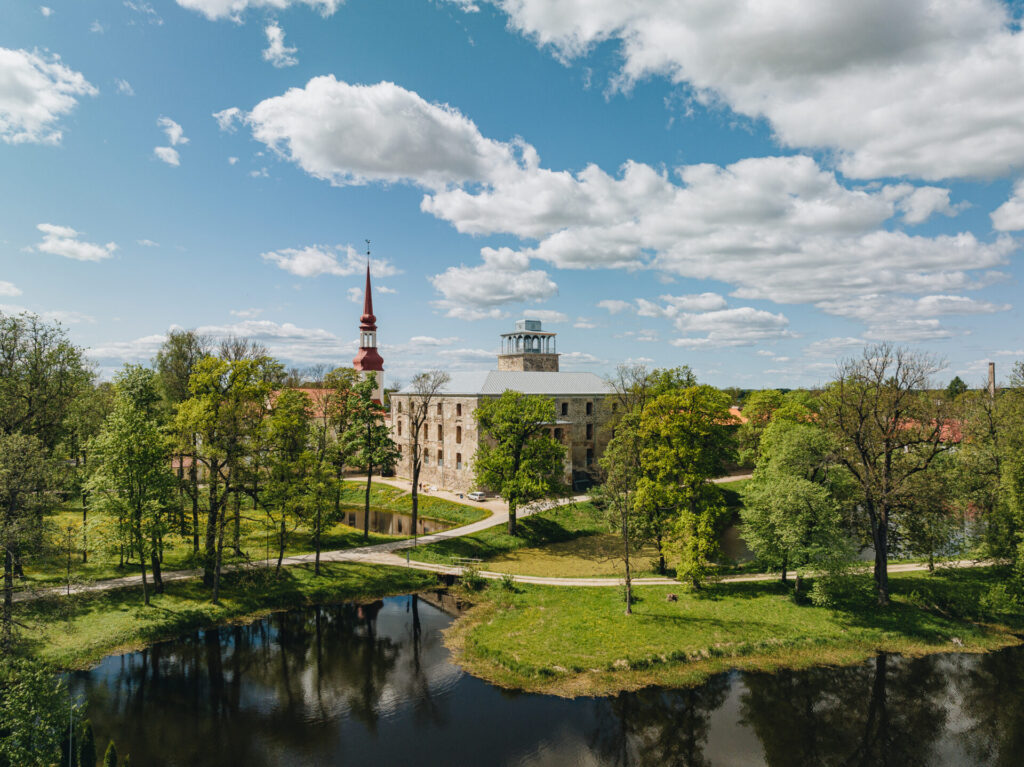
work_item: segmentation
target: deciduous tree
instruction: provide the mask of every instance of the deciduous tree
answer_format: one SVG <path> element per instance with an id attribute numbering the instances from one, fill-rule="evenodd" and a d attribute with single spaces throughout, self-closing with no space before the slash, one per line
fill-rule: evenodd
<path id="1" fill-rule="evenodd" d="M 451 376 L 439 369 L 420 373 L 413 377 L 409 385 L 408 412 L 408 444 L 412 473 L 411 497 L 412 501 L 412 529 L 415 536 L 417 530 L 418 518 L 419 477 L 422 465 L 422 446 L 430 413 Z"/>
<path id="2" fill-rule="evenodd" d="M 353 447 L 355 463 L 366 471 L 366 485 L 364 503 L 364 541 L 369 539 L 370 501 L 373 471 L 393 467 L 398 459 L 398 451 L 391 437 L 390 430 L 384 421 L 384 414 L 381 404 L 373 399 L 373 394 L 376 387 L 376 374 L 371 372 L 352 387 L 352 414 L 351 423 L 345 441 Z"/>

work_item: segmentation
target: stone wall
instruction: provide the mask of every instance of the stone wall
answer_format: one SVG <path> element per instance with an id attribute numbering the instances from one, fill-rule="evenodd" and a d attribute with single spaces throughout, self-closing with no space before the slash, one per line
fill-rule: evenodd
<path id="1" fill-rule="evenodd" d="M 513 354 L 498 355 L 498 371 L 555 372 L 559 372 L 558 354 L 542 353 L 519 353 Z"/>

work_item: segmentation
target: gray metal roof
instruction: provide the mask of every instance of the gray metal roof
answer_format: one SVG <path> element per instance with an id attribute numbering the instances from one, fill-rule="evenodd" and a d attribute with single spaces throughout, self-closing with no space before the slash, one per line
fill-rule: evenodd
<path id="1" fill-rule="evenodd" d="M 561 395 L 598 395 L 611 393 L 611 389 L 603 379 L 591 372 L 534 372 L 512 371 L 474 371 L 451 373 L 451 379 L 444 389 L 444 393 L 450 395 L 499 395 L 508 389 L 526 394 Z M 400 394 L 412 393 L 406 385 L 400 390 Z"/>

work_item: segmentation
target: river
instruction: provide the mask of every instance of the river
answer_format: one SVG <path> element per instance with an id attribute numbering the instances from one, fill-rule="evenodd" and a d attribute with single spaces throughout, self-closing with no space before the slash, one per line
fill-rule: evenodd
<path id="1" fill-rule="evenodd" d="M 83 696 L 102 752 L 111 736 L 137 767 L 225 767 L 374 765 L 787 765 L 1019 765 L 1024 757 L 1024 648 L 1013 648 L 985 655 L 950 654 L 911 659 L 882 655 L 858 666 L 773 673 L 726 673 L 690 690 L 647 690 L 606 698 L 567 699 L 505 691 L 464 673 L 451 661 L 440 634 L 453 619 L 420 596 L 403 596 L 365 605 L 338 605 L 280 613 L 248 625 L 202 631 L 134 653 L 108 657 L 92 670 L 70 675 L 71 687 Z"/>

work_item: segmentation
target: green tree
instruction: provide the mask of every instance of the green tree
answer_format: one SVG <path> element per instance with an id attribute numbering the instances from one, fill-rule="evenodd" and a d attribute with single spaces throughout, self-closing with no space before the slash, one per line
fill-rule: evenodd
<path id="1" fill-rule="evenodd" d="M 352 447 L 356 464 L 366 471 L 366 485 L 364 503 L 364 541 L 369 539 L 370 501 L 374 469 L 386 469 L 394 466 L 398 459 L 398 451 L 391 437 L 390 430 L 384 420 L 384 413 L 380 404 L 373 399 L 373 394 L 376 387 L 376 374 L 371 372 L 352 387 L 352 414 L 351 425 L 344 441 Z"/>
<path id="2" fill-rule="evenodd" d="M 244 467 L 257 445 L 257 438 L 281 365 L 270 358 L 227 360 L 209 357 L 200 360 L 190 380 L 191 397 L 178 405 L 174 426 L 181 446 L 196 444 L 195 457 L 204 470 L 207 482 L 207 514 L 204 550 L 204 583 L 212 588 L 212 600 L 218 603 L 227 499 L 233 491 L 244 492 Z"/>
<path id="3" fill-rule="evenodd" d="M 181 403 L 191 397 L 190 380 L 200 360 L 209 355 L 210 339 L 192 330 L 170 330 L 153 362 L 159 374 L 161 391 L 166 409 L 169 417 L 174 414 Z M 181 508 L 178 525 L 184 534 L 185 528 L 184 517 L 185 499 L 187 495 L 191 506 L 191 527 L 194 553 L 199 553 L 199 531 L 200 495 L 197 462 L 195 458 L 196 446 L 194 433 L 190 444 L 187 440 L 179 442 L 176 463 Z M 184 475 L 188 463 L 188 478 Z"/>
<path id="4" fill-rule="evenodd" d="M 752 391 L 745 400 L 741 413 L 747 422 L 741 424 L 738 430 L 739 454 L 739 462 L 745 465 L 753 465 L 756 461 L 758 454 L 760 436 L 770 423 L 776 410 L 782 406 L 783 400 L 783 393 L 777 389 Z"/>
<path id="5" fill-rule="evenodd" d="M 897 509 L 894 516 L 898 533 L 908 551 L 914 555 L 927 557 L 929 572 L 934 572 L 936 557 L 953 551 L 963 518 L 956 503 L 955 472 L 955 459 L 952 454 L 946 453 L 937 457 L 928 471 L 916 475 L 909 480 L 907 492 L 904 497 L 909 506 Z"/>
<path id="6" fill-rule="evenodd" d="M 13 596 L 14 576 L 21 559 L 41 542 L 43 530 L 41 522 L 43 511 L 48 507 L 51 494 L 43 491 L 52 489 L 55 483 L 52 465 L 40 440 L 33 436 L 16 433 L 0 434 L 0 551 L 3 557 L 3 595 L 2 624 L 0 628 L 0 648 L 9 649 L 14 640 Z"/>
<path id="7" fill-rule="evenodd" d="M 952 400 L 954 400 L 968 391 L 968 386 L 959 376 L 955 376 L 950 382 L 946 389 L 947 396 Z"/>
<path id="8" fill-rule="evenodd" d="M 63 679 L 51 669 L 28 659 L 6 656 L 0 664 L 0 767 L 50 767 L 60 760 L 69 729 L 69 716 L 78 719 L 81 706 L 71 699 Z"/>
<path id="9" fill-rule="evenodd" d="M 264 508 L 277 540 L 277 571 L 279 574 L 290 527 L 294 529 L 302 518 L 305 482 L 309 467 L 310 399 L 304 392 L 294 389 L 284 389 L 278 395 L 264 424 L 265 436 L 267 480 L 262 495 Z"/>
<path id="10" fill-rule="evenodd" d="M 650 522 L 650 528 L 656 540 L 664 536 L 667 522 L 672 524 L 672 534 L 679 547 L 681 559 L 678 575 L 690 580 L 695 588 L 699 588 L 715 545 L 715 523 L 724 512 L 725 506 L 720 489 L 708 481 L 721 473 L 724 463 L 734 456 L 734 440 L 730 429 L 729 396 L 713 387 L 702 385 L 662 395 L 649 404 L 641 416 L 640 429 L 643 446 L 641 457 L 644 473 L 637 486 L 636 505 Z"/>
<path id="11" fill-rule="evenodd" d="M 845 496 L 841 469 L 832 463 L 833 445 L 829 436 L 823 429 L 811 423 L 775 420 L 762 433 L 757 465 L 752 478 L 741 490 L 743 501 L 742 517 L 744 539 L 762 562 L 773 570 L 780 570 L 782 582 L 786 582 L 788 568 L 796 570 L 796 592 L 800 590 L 800 568 L 826 565 L 848 556 L 843 533 L 839 497 Z"/>
<path id="12" fill-rule="evenodd" d="M 548 429 L 556 420 L 554 402 L 548 398 L 507 390 L 499 397 L 482 401 L 474 413 L 478 426 L 480 437 L 474 460 L 475 481 L 477 485 L 494 491 L 507 501 L 509 509 L 508 534 L 517 535 L 516 512 L 520 505 L 564 491 L 564 470 L 565 447 L 548 433 Z"/>
<path id="13" fill-rule="evenodd" d="M 356 443 L 353 437 L 353 424 L 360 407 L 359 399 L 355 393 L 355 387 L 360 379 L 359 371 L 349 368 L 339 368 L 325 375 L 323 382 L 323 391 L 317 404 L 317 413 L 313 423 L 314 433 L 321 435 L 327 450 L 325 456 L 333 468 L 334 518 L 341 519 L 341 497 L 345 470 L 355 459 Z"/>
<path id="14" fill-rule="evenodd" d="M 607 509 L 609 526 L 620 535 L 625 573 L 625 613 L 630 616 L 632 600 L 631 555 L 644 541 L 642 520 L 635 509 L 636 489 L 642 472 L 641 457 L 642 447 L 639 425 L 640 416 L 636 413 L 630 413 L 621 418 L 610 441 L 599 461 L 602 482 L 593 492 L 594 500 Z"/>
<path id="15" fill-rule="evenodd" d="M 408 444 L 412 475 L 411 495 L 412 501 L 412 531 L 416 534 L 418 522 L 419 477 L 422 465 L 423 442 L 431 409 L 451 377 L 440 369 L 420 373 L 413 377 L 409 385 L 408 408 Z"/>
<path id="16" fill-rule="evenodd" d="M 156 405 L 158 401 L 155 372 L 128 364 L 117 378 L 114 409 L 91 445 L 97 463 L 88 485 L 99 509 L 126 522 L 130 543 L 137 553 L 141 564 L 144 602 L 150 604 L 145 560 L 151 559 L 157 590 L 162 590 L 159 560 L 160 541 L 163 533 L 164 515 L 172 502 L 175 483 L 171 469 L 169 445 L 158 424 Z"/>
<path id="17" fill-rule="evenodd" d="M 91 466 L 90 461 L 89 440 L 95 436 L 113 407 L 114 389 L 109 382 L 101 382 L 84 386 L 71 405 L 67 421 L 66 454 L 72 468 L 72 478 L 69 489 L 78 494 L 81 500 L 82 514 L 82 563 L 88 562 L 89 496 L 85 486 Z"/>
<path id="18" fill-rule="evenodd" d="M 118 753 L 114 742 L 112 739 L 109 743 L 104 756 L 103 767 L 118 767 Z"/>
<path id="19" fill-rule="evenodd" d="M 936 398 L 929 390 L 929 380 L 942 366 L 930 357 L 886 344 L 866 347 L 861 356 L 841 364 L 835 380 L 822 395 L 822 423 L 836 439 L 838 461 L 848 469 L 858 488 L 862 520 L 867 522 L 875 552 L 874 576 L 879 606 L 889 605 L 888 562 L 894 510 L 913 508 L 913 500 L 907 497 L 913 488 L 912 479 L 918 474 L 927 471 L 936 457 L 952 447 L 950 412 L 946 398 Z"/>

